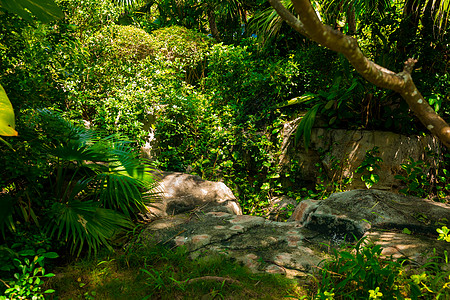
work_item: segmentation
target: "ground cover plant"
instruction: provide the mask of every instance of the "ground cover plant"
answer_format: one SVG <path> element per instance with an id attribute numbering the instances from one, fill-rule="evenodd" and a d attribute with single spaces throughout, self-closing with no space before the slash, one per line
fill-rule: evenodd
<path id="1" fill-rule="evenodd" d="M 46 287 L 57 289 L 61 298 L 66 299 L 121 299 L 125 298 L 130 299 L 199 299 L 203 297 L 210 299 L 235 299 L 241 297 L 248 299 L 279 299 L 287 296 L 299 298 L 306 292 L 294 281 L 278 275 L 258 274 L 253 274 L 244 267 L 219 254 L 194 260 L 188 259 L 188 254 L 183 248 L 169 249 L 162 246 L 145 246 L 141 248 L 135 248 L 132 252 L 118 253 L 113 255 L 105 253 L 98 257 L 71 263 L 63 268 L 58 270 L 62 276 L 53 278 L 46 283 Z"/>

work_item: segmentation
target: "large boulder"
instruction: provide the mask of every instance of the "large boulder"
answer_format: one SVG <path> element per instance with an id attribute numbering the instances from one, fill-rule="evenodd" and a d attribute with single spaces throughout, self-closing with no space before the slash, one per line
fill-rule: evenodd
<path id="1" fill-rule="evenodd" d="M 159 171 L 154 174 L 158 181 L 158 185 L 155 189 L 160 192 L 160 200 L 152 203 L 148 207 L 149 211 L 146 216 L 149 220 L 192 211 L 198 209 L 204 212 L 213 211 L 220 211 L 238 215 L 242 215 L 242 210 L 237 200 L 230 189 L 223 182 L 215 182 L 203 180 L 199 176 L 175 172 L 163 172 Z"/>
<path id="2" fill-rule="evenodd" d="M 304 200 L 296 208 L 290 220 L 296 221 L 304 227 L 319 233 L 327 240 L 331 238 L 333 243 L 338 244 L 346 239 L 366 237 L 374 243 L 382 246 L 383 250 L 382 254 L 388 257 L 400 258 L 401 257 L 413 260 L 420 264 L 425 263 L 427 259 L 435 255 L 434 248 L 439 254 L 450 248 L 448 243 L 437 241 L 437 234 L 436 229 L 450 223 L 450 205 L 409 196 L 405 196 L 385 191 L 373 190 L 353 190 L 348 192 L 337 193 L 324 200 Z"/>
<path id="3" fill-rule="evenodd" d="M 372 229 L 393 229 L 402 230 L 406 228 L 412 232 L 436 235 L 436 229 L 443 224 L 450 222 L 450 206 L 445 204 L 410 196 L 405 196 L 385 191 L 373 190 L 354 190 L 346 192 L 337 193 L 324 200 L 318 201 L 310 200 L 300 203 L 294 212 L 291 220 L 300 221 L 304 227 L 330 235 L 354 235 L 358 238 L 362 237 L 366 232 Z"/>

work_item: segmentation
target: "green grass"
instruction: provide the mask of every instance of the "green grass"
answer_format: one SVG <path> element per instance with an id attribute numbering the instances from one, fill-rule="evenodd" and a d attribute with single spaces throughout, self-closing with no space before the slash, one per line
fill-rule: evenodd
<path id="1" fill-rule="evenodd" d="M 210 255 L 191 260 L 185 250 L 181 248 L 172 250 L 161 247 L 142 247 L 125 253 L 101 254 L 96 258 L 85 258 L 67 265 L 55 271 L 56 275 L 46 283 L 46 288 L 51 288 L 56 290 L 54 299 L 124 299 L 128 300 L 137 299 L 281 299 L 285 297 L 294 298 L 300 298 L 307 294 L 297 281 L 280 275 L 262 274 L 253 274 L 246 268 L 228 258 L 224 255 Z"/>

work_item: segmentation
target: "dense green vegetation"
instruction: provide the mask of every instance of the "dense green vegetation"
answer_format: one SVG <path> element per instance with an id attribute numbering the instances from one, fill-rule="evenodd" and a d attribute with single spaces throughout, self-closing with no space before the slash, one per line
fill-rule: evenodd
<path id="1" fill-rule="evenodd" d="M 141 249 L 142 253 L 104 254 L 101 249 L 113 249 L 115 240 L 125 231 L 135 228 L 136 215 L 145 210 L 145 201 L 158 197 L 152 191 L 155 181 L 150 172 L 154 168 L 196 174 L 207 180 L 222 180 L 233 190 L 246 213 L 261 215 L 266 212 L 269 197 L 286 194 L 300 201 L 306 197 L 323 198 L 333 192 L 345 189 L 345 182 L 330 181 L 325 174 L 309 182 L 298 177 L 299 162 L 292 161 L 289 170 L 280 168 L 281 129 L 286 122 L 304 114 L 296 139 L 307 147 L 312 126 L 319 123 L 328 128 L 382 130 L 419 135 L 428 133 L 397 94 L 377 88 L 363 80 L 342 56 L 329 51 L 301 37 L 280 20 L 266 1 L 164 1 L 158 2 L 78 0 L 57 0 L 58 8 L 47 8 L 51 15 L 32 7 L 24 13 L 0 1 L 0 83 L 6 93 L 0 93 L 0 156 L 0 225 L 2 231 L 0 249 L 0 291 L 11 297 L 16 292 L 42 299 L 44 291 L 69 294 L 71 287 L 60 278 L 44 283 L 41 279 L 52 276 L 44 270 L 71 262 L 74 258 L 102 252 L 100 261 L 92 257 L 72 266 L 77 274 L 67 276 L 81 288 L 85 278 L 78 274 L 88 272 L 113 272 L 130 284 L 127 294 L 139 299 L 154 294 L 164 298 L 197 294 L 196 290 L 182 282 L 183 278 L 211 275 L 238 279 L 244 287 L 236 293 L 221 282 L 197 287 L 203 295 L 222 298 L 239 297 L 258 298 L 276 285 L 279 289 L 272 298 L 286 296 L 330 299 L 348 296 L 363 297 L 329 274 L 344 273 L 340 265 L 351 266 L 353 252 L 336 253 L 336 260 L 325 267 L 333 273 L 322 273 L 308 291 L 297 291 L 294 282 L 248 275 L 245 270 L 220 257 L 210 262 L 187 262 L 185 254 L 161 249 Z M 320 1 L 315 4 L 324 21 L 347 34 L 356 35 L 363 51 L 371 60 L 398 71 L 409 56 L 420 58 L 413 76 L 421 92 L 439 114 L 450 122 L 449 32 L 447 28 L 448 5 L 436 10 L 428 1 L 357 1 L 353 7 L 345 1 Z M 448 275 L 439 269 L 439 260 L 429 263 L 421 279 L 404 275 L 392 282 L 392 276 L 402 273 L 401 263 L 386 264 L 378 259 L 377 248 L 358 243 L 356 258 L 367 263 L 390 286 L 381 286 L 377 280 L 364 287 L 376 294 L 381 290 L 386 296 L 394 285 L 400 288 L 392 296 L 411 294 L 432 298 L 445 293 Z M 436 163 L 432 166 L 422 161 L 409 160 L 402 165 L 404 172 L 397 177 L 405 183 L 404 193 L 448 202 L 450 191 L 450 153 L 443 147 L 441 153 L 430 153 Z M 369 189 L 378 181 L 377 168 L 381 162 L 373 148 L 356 172 Z M 98 289 L 90 288 L 66 297 L 104 298 L 110 286 L 107 281 Z M 13 125 L 6 95 L 14 108 L 17 137 L 5 123 Z M 224 268 L 216 274 L 205 273 L 212 263 Z M 151 160 L 141 158 L 140 151 L 151 147 Z M 135 279 L 147 288 L 138 291 L 133 289 Z M 186 267 L 179 270 L 174 261 L 182 260 Z M 445 226 L 441 231 L 442 239 L 449 238 Z M 265 288 L 249 288 L 261 281 Z M 16 285 L 18 290 L 7 288 Z"/>

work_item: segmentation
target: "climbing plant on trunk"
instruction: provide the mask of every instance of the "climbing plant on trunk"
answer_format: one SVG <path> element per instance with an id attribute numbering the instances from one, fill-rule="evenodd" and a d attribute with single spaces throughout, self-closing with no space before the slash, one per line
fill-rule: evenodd
<path id="1" fill-rule="evenodd" d="M 270 3 L 281 17 L 294 29 L 303 35 L 328 48 L 344 55 L 353 66 L 365 79 L 379 87 L 389 89 L 399 93 L 409 106 L 414 113 L 425 127 L 433 133 L 448 148 L 450 148 L 450 127 L 446 121 L 437 114 L 424 98 L 412 80 L 411 73 L 417 60 L 413 58 L 409 58 L 405 63 L 403 70 L 397 73 L 378 65 L 365 57 L 358 45 L 357 40 L 340 32 L 322 23 L 319 19 L 309 0 L 291 0 L 298 16 L 294 16 L 289 10 L 284 7 L 280 0 L 269 0 Z"/>

